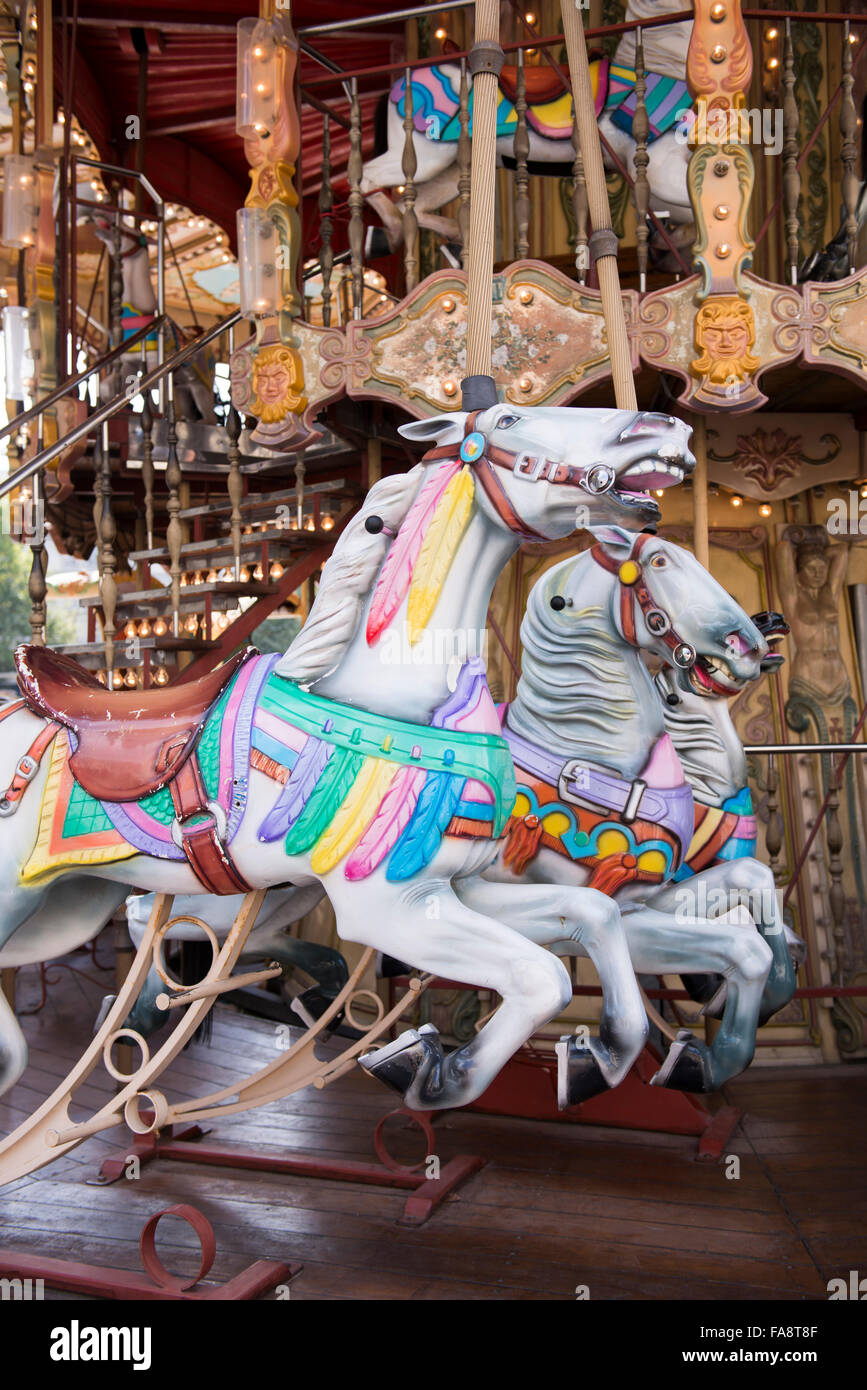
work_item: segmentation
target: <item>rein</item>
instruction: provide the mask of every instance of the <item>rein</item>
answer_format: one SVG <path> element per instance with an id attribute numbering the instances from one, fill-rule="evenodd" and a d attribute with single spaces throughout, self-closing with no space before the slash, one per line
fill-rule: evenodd
<path id="1" fill-rule="evenodd" d="M 639 646 L 636 633 L 636 604 L 641 610 L 648 630 L 656 637 L 660 637 L 671 650 L 673 664 L 682 669 L 690 669 L 695 663 L 697 654 L 692 645 L 683 640 L 673 626 L 667 613 L 657 605 L 645 579 L 646 568 L 639 559 L 642 549 L 652 538 L 649 533 L 643 532 L 635 537 L 627 559 L 621 562 L 614 560 L 599 543 L 590 549 L 591 557 L 604 569 L 618 578 L 620 585 L 620 616 L 624 639 L 635 648 Z"/>

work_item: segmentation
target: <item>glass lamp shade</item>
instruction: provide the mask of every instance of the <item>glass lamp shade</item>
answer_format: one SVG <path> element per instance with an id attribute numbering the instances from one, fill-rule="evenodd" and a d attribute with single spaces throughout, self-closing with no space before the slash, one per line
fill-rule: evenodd
<path id="1" fill-rule="evenodd" d="M 277 314 L 281 305 L 281 285 L 277 265 L 279 240 L 277 227 L 265 210 L 258 208 L 242 208 L 237 211 L 238 255 L 241 313 L 247 317 L 256 318 Z"/>
<path id="2" fill-rule="evenodd" d="M 245 140 L 267 137 L 272 133 L 278 117 L 279 53 L 273 26 L 269 21 L 247 17 L 239 22 L 237 28 L 237 64 L 236 131 Z"/>
<path id="3" fill-rule="evenodd" d="M 29 326 L 29 311 L 26 307 L 6 305 L 2 311 L 2 322 L 5 363 L 5 398 L 22 402 L 33 391 L 35 376 L 35 367 L 31 348 Z"/>
<path id="4" fill-rule="evenodd" d="M 2 241 L 5 246 L 17 249 L 25 249 L 35 244 L 39 211 L 39 197 L 34 157 L 21 155 L 9 155 L 4 158 L 4 191 L 2 229 Z"/>

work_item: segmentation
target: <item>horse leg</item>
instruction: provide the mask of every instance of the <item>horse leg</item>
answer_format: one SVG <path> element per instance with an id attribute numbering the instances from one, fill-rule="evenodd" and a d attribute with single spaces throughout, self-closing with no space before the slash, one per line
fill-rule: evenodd
<path id="1" fill-rule="evenodd" d="M 639 1055 L 647 1038 L 648 1026 L 618 908 L 612 899 L 592 889 L 561 885 L 509 884 L 505 886 L 483 879 L 460 880 L 456 888 L 462 900 L 479 910 L 502 918 L 511 928 L 539 945 L 557 946 L 557 953 L 589 956 L 597 971 L 604 996 L 598 1038 L 590 1038 L 582 1048 L 574 1037 L 563 1039 L 558 1047 L 558 1097 L 561 1109 L 620 1084 Z"/>
<path id="2" fill-rule="evenodd" d="M 757 932 L 721 919 L 679 917 L 643 905 L 625 908 L 622 919 L 635 972 L 659 975 L 705 970 L 723 975 L 728 984 L 725 1007 L 719 1030 L 710 1047 L 692 1036 L 676 1041 L 652 1083 L 680 1090 L 711 1092 L 746 1069 L 753 1057 L 763 991 L 773 959 L 770 947 Z"/>
<path id="3" fill-rule="evenodd" d="M 28 1056 L 27 1044 L 20 1026 L 13 1010 L 5 996 L 0 990 L 0 1095 L 2 1095 L 18 1081 L 25 1069 Z"/>
<path id="4" fill-rule="evenodd" d="M 668 884 L 654 896 L 653 905 L 663 911 L 673 912 L 679 917 L 686 913 L 712 919 L 738 905 L 747 909 L 760 935 L 767 941 L 772 953 L 772 965 L 763 995 L 760 1016 L 760 1026 L 792 1000 L 797 983 L 795 961 L 782 917 L 772 870 L 755 859 L 745 857 L 716 865 L 677 885 Z"/>
<path id="5" fill-rule="evenodd" d="M 487 914 L 474 911 L 459 899 L 448 879 L 431 879 L 415 884 L 389 884 L 380 874 L 365 885 L 341 883 L 334 874 L 326 886 L 336 911 L 340 936 L 411 961 L 414 966 L 433 975 L 497 992 L 504 1002 L 471 1042 L 444 1056 L 436 1029 L 430 1025 L 404 1032 L 395 1041 L 358 1058 L 365 1069 L 403 1094 L 406 1104 L 415 1109 L 442 1109 L 466 1104 L 481 1096 L 510 1057 L 538 1028 L 563 1011 L 572 998 L 571 981 L 560 960 Z M 501 906 L 513 889 L 501 888 L 496 906 Z"/>

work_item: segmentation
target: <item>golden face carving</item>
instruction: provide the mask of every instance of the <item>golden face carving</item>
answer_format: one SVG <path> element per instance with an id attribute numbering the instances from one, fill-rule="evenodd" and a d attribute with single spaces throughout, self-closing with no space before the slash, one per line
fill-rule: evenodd
<path id="1" fill-rule="evenodd" d="M 736 296 L 717 296 L 708 300 L 700 307 L 695 320 L 695 345 L 700 355 L 689 365 L 693 375 L 716 385 L 723 385 L 732 381 L 743 382 L 761 362 L 751 351 L 755 343 L 755 323 L 752 307 Z"/>
<path id="2" fill-rule="evenodd" d="M 261 349 L 254 360 L 252 370 L 253 397 L 249 408 L 264 424 L 272 424 L 281 421 L 290 413 L 297 413 L 306 407 L 307 402 L 303 394 L 303 369 L 299 355 L 286 345 L 276 344 Z"/>

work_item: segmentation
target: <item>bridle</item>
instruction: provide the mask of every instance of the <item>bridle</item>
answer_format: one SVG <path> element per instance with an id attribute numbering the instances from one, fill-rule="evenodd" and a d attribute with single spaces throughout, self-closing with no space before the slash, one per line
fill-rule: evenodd
<path id="1" fill-rule="evenodd" d="M 541 481 L 576 487 L 595 495 L 609 490 L 615 482 L 616 472 L 609 465 L 598 463 L 584 469 L 520 451 L 510 451 L 490 442 L 484 433 L 475 429 L 476 421 L 482 410 L 468 413 L 464 427 L 464 438 L 456 454 L 459 459 L 473 468 L 474 474 L 498 517 L 510 531 L 528 541 L 546 541 L 550 539 L 519 516 L 498 475 L 498 470 L 506 470 L 514 475 L 534 482 Z M 424 461 L 456 459 L 455 445 L 451 444 L 435 448 L 424 455 Z"/>
<path id="2" fill-rule="evenodd" d="M 601 544 L 594 545 L 590 552 L 593 559 L 606 571 L 617 576 L 620 584 L 620 614 L 623 636 L 631 646 L 639 646 L 636 634 L 637 605 L 640 609 L 649 632 L 663 641 L 672 651 L 672 663 L 681 669 L 690 670 L 696 662 L 697 654 L 693 646 L 682 638 L 673 626 L 669 616 L 654 599 L 645 578 L 646 568 L 639 558 L 645 545 L 653 539 L 652 533 L 643 532 L 635 536 L 627 558 L 621 562 L 613 559 Z"/>

